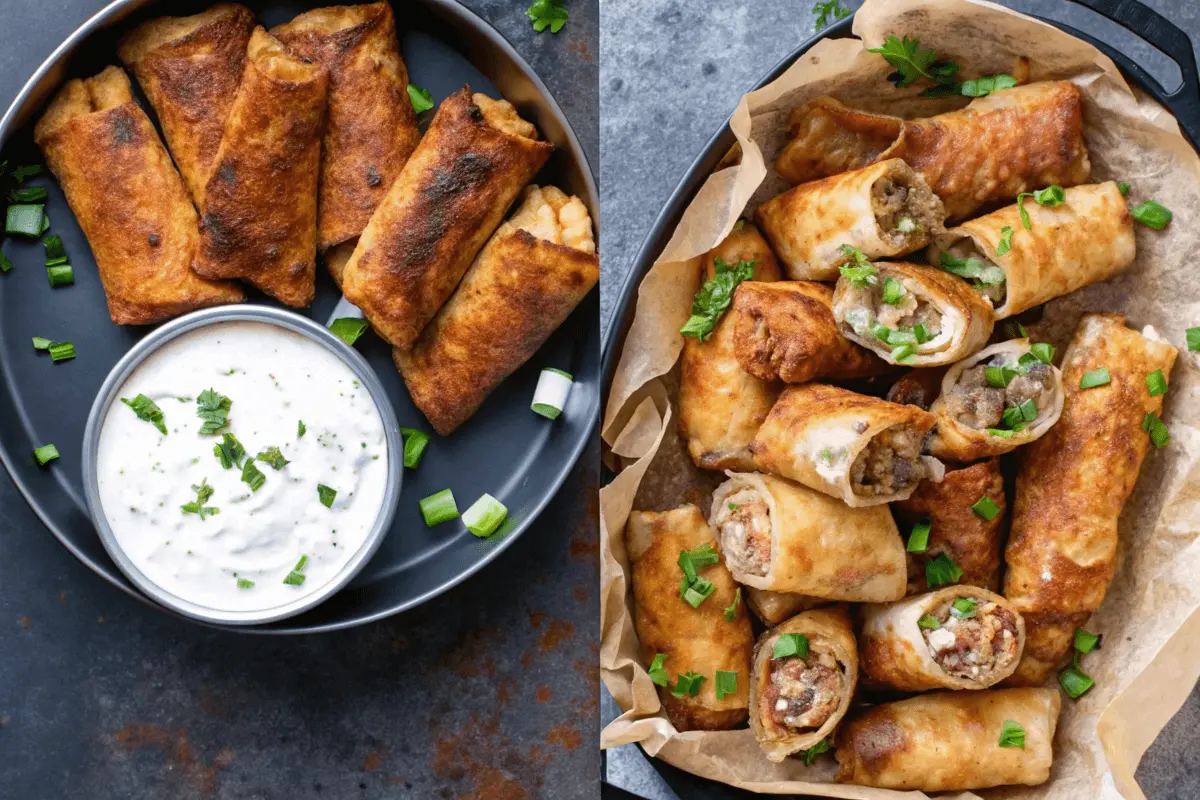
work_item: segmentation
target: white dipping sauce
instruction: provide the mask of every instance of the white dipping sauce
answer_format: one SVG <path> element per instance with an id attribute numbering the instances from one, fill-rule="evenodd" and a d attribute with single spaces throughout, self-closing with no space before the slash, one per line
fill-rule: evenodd
<path id="1" fill-rule="evenodd" d="M 362 546 L 382 509 L 388 474 L 388 455 L 381 414 L 353 371 L 326 348 L 290 330 L 260 322 L 224 322 L 186 333 L 163 345 L 135 369 L 119 390 L 118 398 L 150 397 L 163 413 L 167 436 L 117 398 L 101 423 L 97 471 L 102 510 L 121 548 L 148 579 L 168 592 L 193 603 L 224 611 L 257 611 L 288 604 L 322 588 Z M 202 435 L 196 396 L 210 388 L 232 400 L 227 427 L 251 458 L 274 445 L 290 463 L 277 471 L 266 461 L 254 461 L 266 481 L 254 492 L 237 466 L 225 470 L 213 450 L 223 435 Z M 220 509 L 217 515 L 186 513 L 180 507 L 197 499 L 195 489 L 205 479 L 214 492 L 203 505 Z M 300 585 L 284 582 L 303 555 L 307 557 Z M 332 507 L 321 504 L 318 483 L 337 491 Z M 297 436 L 301 420 L 307 431 Z"/>

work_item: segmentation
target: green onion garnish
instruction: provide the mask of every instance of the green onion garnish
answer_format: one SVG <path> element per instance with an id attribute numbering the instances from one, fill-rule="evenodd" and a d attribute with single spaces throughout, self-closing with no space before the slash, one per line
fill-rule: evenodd
<path id="1" fill-rule="evenodd" d="M 43 232 L 44 204 L 15 204 L 8 207 L 6 217 L 5 232 L 10 235 L 18 235 L 33 238 L 39 238 Z"/>
<path id="2" fill-rule="evenodd" d="M 368 328 L 369 324 L 366 319 L 358 318 L 339 318 L 330 323 L 329 330 L 346 344 L 352 346 Z"/>
<path id="3" fill-rule="evenodd" d="M 6 273 L 13 268 L 12 262 L 0 251 L 0 272 Z"/>
<path id="4" fill-rule="evenodd" d="M 714 677 L 714 686 L 717 700 L 721 700 L 728 695 L 737 693 L 737 672 L 716 670 Z"/>
<path id="5" fill-rule="evenodd" d="M 1012 720 L 1004 720 L 998 743 L 998 747 L 1025 749 L 1025 730 L 1022 725 Z"/>
<path id="6" fill-rule="evenodd" d="M 741 588 L 739 585 L 735 590 L 734 598 L 730 605 L 723 610 L 723 614 L 726 621 L 731 623 L 736 620 L 737 610 L 741 601 Z"/>
<path id="7" fill-rule="evenodd" d="M 1192 352 L 1196 352 L 1200 351 L 1200 327 L 1195 327 L 1186 329 L 1186 337 L 1187 349 Z"/>
<path id="8" fill-rule="evenodd" d="M 49 339 L 39 337 L 32 337 L 33 347 L 37 350 L 48 350 L 53 342 Z"/>
<path id="9" fill-rule="evenodd" d="M 997 245 L 995 253 L 997 257 L 1002 256 L 1010 252 L 1012 244 L 1013 229 L 1009 226 L 1004 226 L 1001 230 L 1001 238 Z"/>
<path id="10" fill-rule="evenodd" d="M 430 527 L 458 518 L 459 514 L 452 491 L 448 488 L 419 500 L 420 510 L 426 525 Z"/>
<path id="11" fill-rule="evenodd" d="M 52 287 L 56 287 L 70 285 L 74 284 L 74 277 L 73 268 L 68 264 L 60 264 L 47 267 L 47 274 L 49 283 Z"/>
<path id="12" fill-rule="evenodd" d="M 907 552 L 916 553 L 922 553 L 927 551 L 931 530 L 931 520 L 927 519 L 915 524 L 913 528 L 907 543 Z"/>
<path id="13" fill-rule="evenodd" d="M 1094 680 L 1073 663 L 1059 673 L 1059 683 L 1070 698 L 1077 699 L 1094 686 Z"/>
<path id="14" fill-rule="evenodd" d="M 904 364 L 911 363 L 915 358 L 914 348 L 912 344 L 903 344 L 894 348 L 891 352 L 891 359 L 897 363 Z"/>
<path id="15" fill-rule="evenodd" d="M 242 589 L 247 589 L 252 588 L 255 584 L 255 582 L 251 580 L 239 577 L 236 582 L 237 588 Z"/>
<path id="16" fill-rule="evenodd" d="M 968 598 L 958 598 L 951 604 L 950 614 L 957 619 L 967 619 L 975 615 L 978 603 L 974 599 Z"/>
<path id="17" fill-rule="evenodd" d="M 828 751 L 831 747 L 828 736 L 803 752 L 803 761 L 806 766 L 812 766 L 817 756 Z"/>
<path id="18" fill-rule="evenodd" d="M 1025 422 L 1032 422 L 1036 420 L 1038 414 L 1038 410 L 1035 402 L 1032 398 L 1028 398 L 1016 407 Z"/>
<path id="19" fill-rule="evenodd" d="M 1168 385 L 1161 369 L 1158 369 L 1146 376 L 1145 380 L 1150 396 L 1159 396 L 1167 393 Z"/>
<path id="20" fill-rule="evenodd" d="M 1130 190 L 1131 186 L 1128 182 L 1118 182 L 1117 187 L 1122 196 L 1127 196 Z"/>
<path id="21" fill-rule="evenodd" d="M 404 447 L 403 462 L 405 467 L 412 469 L 417 468 L 422 460 L 423 454 L 429 442 L 429 435 L 418 429 L 402 427 L 400 430 L 403 438 Z"/>
<path id="22" fill-rule="evenodd" d="M 302 420 L 298 421 L 297 434 L 297 439 L 302 438 L 306 431 L 306 427 Z"/>
<path id="23" fill-rule="evenodd" d="M 43 466 L 49 462 L 60 457 L 57 449 L 54 444 L 47 444 L 33 450 L 33 456 L 39 466 Z"/>
<path id="24" fill-rule="evenodd" d="M 254 493 L 262 487 L 265 482 L 265 475 L 262 471 L 258 469 L 253 458 L 249 458 L 244 461 L 242 468 L 242 473 L 241 480 L 249 485 Z"/>
<path id="25" fill-rule="evenodd" d="M 1080 384 L 1080 389 L 1088 389 L 1109 384 L 1111 380 L 1109 372 L 1105 366 L 1088 372 L 1083 375 Z"/>
<path id="26" fill-rule="evenodd" d="M 462 514 L 463 523 L 472 534 L 481 538 L 488 537 L 496 531 L 507 516 L 507 508 L 495 498 L 489 494 L 485 493 Z"/>
<path id="27" fill-rule="evenodd" d="M 989 435 L 998 438 L 1009 439 L 1014 437 L 1016 430 L 1008 429 L 988 428 L 986 430 Z"/>
<path id="28" fill-rule="evenodd" d="M 926 579 L 928 588 L 935 588 L 939 586 L 956 583 L 962 576 L 962 571 L 947 554 L 941 553 L 935 558 L 925 562 Z"/>
<path id="29" fill-rule="evenodd" d="M 1073 646 L 1075 650 L 1082 654 L 1088 654 L 1094 649 L 1100 646 L 1102 635 L 1093 634 L 1081 628 L 1074 633 Z"/>
<path id="30" fill-rule="evenodd" d="M 58 362 L 75 358 L 76 352 L 73 343 L 69 342 L 57 342 L 52 344 L 48 347 L 53 362 Z"/>
<path id="31" fill-rule="evenodd" d="M 65 262 L 67 258 L 60 234 L 55 234 L 44 239 L 43 242 L 47 264 L 60 263 Z"/>
<path id="32" fill-rule="evenodd" d="M 565 407 L 567 398 L 573 385 L 573 378 L 570 373 L 554 368 L 546 367 L 541 371 L 531 406 L 532 411 L 549 419 L 556 419 L 562 412 Z"/>
<path id="33" fill-rule="evenodd" d="M 31 165 L 24 165 L 18 166 L 12 170 L 11 174 L 17 184 L 21 184 L 25 179 L 42 174 L 44 166 L 36 164 Z M 0 169 L 1 171 L 7 162 L 0 162 Z"/>
<path id="34" fill-rule="evenodd" d="M 940 628 L 940 623 L 936 617 L 926 614 L 919 618 L 918 623 L 918 627 L 925 630 L 935 630 Z"/>
<path id="35" fill-rule="evenodd" d="M 330 509 L 337 495 L 337 490 L 322 484 L 318 484 L 318 497 L 321 504 Z M 424 509 L 425 500 L 421 500 L 423 513 Z M 453 501 L 451 496 L 451 503 Z"/>
<path id="36" fill-rule="evenodd" d="M 668 685 L 669 679 L 668 675 L 663 665 L 668 656 L 662 653 L 656 653 L 648 669 L 648 673 L 653 683 L 664 688 Z"/>
<path id="37" fill-rule="evenodd" d="M 306 577 L 302 572 L 306 565 L 307 561 L 307 555 L 302 555 L 291 572 L 284 578 L 283 583 L 287 585 L 302 585 L 305 581 Z"/>
<path id="38" fill-rule="evenodd" d="M 9 203 L 35 203 L 45 200 L 47 196 L 47 190 L 43 187 L 23 187 L 11 191 L 8 196 Z"/>
<path id="39" fill-rule="evenodd" d="M 987 521 L 992 521 L 1000 513 L 1000 509 L 988 495 L 983 495 L 970 507 L 976 514 Z"/>
<path id="40" fill-rule="evenodd" d="M 1142 430 L 1149 433 L 1151 442 L 1156 448 L 1160 448 L 1169 443 L 1170 437 L 1169 431 L 1156 412 L 1152 411 L 1145 415 L 1142 424 Z"/>
<path id="41" fill-rule="evenodd" d="M 434 107 L 434 103 L 429 91 L 410 82 L 407 86 L 407 91 L 410 102 L 415 113 L 419 114 Z"/>
<path id="42" fill-rule="evenodd" d="M 1055 348 L 1051 345 L 1047 343 L 1033 343 L 1030 348 L 1030 352 L 1041 362 L 1048 365 L 1052 364 L 1055 352 Z"/>
<path id="43" fill-rule="evenodd" d="M 715 589 L 715 585 L 706 578 L 698 576 L 682 592 L 683 599 L 694 608 L 698 608 L 700 604 L 710 596 Z"/>
<path id="44" fill-rule="evenodd" d="M 677 675 L 676 685 L 670 690 L 672 695 L 678 699 L 681 699 L 686 696 L 697 696 L 705 677 L 689 670 L 685 675 Z"/>
<path id="45" fill-rule="evenodd" d="M 121 402 L 130 407 L 140 420 L 151 422 L 164 436 L 168 433 L 165 423 L 163 412 L 152 399 L 143 394 L 139 394 L 132 401 L 126 398 L 121 398 Z"/>
<path id="46" fill-rule="evenodd" d="M 1130 211 L 1134 219 L 1156 230 L 1162 230 L 1173 220 L 1173 214 L 1170 210 L 1153 200 L 1148 200 Z"/>
<path id="47" fill-rule="evenodd" d="M 807 637 L 800 633 L 787 633 L 779 635 L 773 646 L 772 658 L 781 658 L 795 656 L 806 660 L 809 654 L 809 643 Z"/>
<path id="48" fill-rule="evenodd" d="M 904 286 L 898 281 L 891 277 L 886 277 L 884 283 L 882 293 L 882 301 L 887 304 L 892 305 L 897 305 L 906 293 Z"/>

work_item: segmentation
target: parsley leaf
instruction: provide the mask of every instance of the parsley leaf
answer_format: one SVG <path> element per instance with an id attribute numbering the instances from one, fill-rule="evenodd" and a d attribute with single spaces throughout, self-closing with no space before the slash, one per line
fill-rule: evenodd
<path id="1" fill-rule="evenodd" d="M 854 265 L 846 264 L 839 267 L 840 273 L 853 285 L 862 289 L 877 282 L 877 272 L 866 255 L 856 248 L 848 244 L 842 244 L 839 249 L 844 256 L 853 259 Z"/>
<path id="2" fill-rule="evenodd" d="M 685 336 L 691 336 L 703 341 L 711 334 L 720 318 L 732 301 L 734 291 L 741 282 L 753 278 L 755 261 L 741 261 L 732 267 L 718 257 L 714 263 L 715 268 L 714 277 L 704 283 L 693 298 L 692 315 L 679 331 Z"/>
<path id="3" fill-rule="evenodd" d="M 815 24 L 815 31 L 819 32 L 828 26 L 830 22 L 829 18 L 831 14 L 835 20 L 843 19 L 851 13 L 850 9 L 842 7 L 839 0 L 829 0 L 826 2 L 817 2 L 814 4 L 813 11 L 817 18 Z"/>
<path id="4" fill-rule="evenodd" d="M 152 399 L 143 394 L 139 394 L 132 401 L 126 398 L 121 398 L 121 402 L 130 407 L 141 420 L 151 422 L 164 436 L 168 433 L 165 425 L 163 412 Z"/>
<path id="5" fill-rule="evenodd" d="M 415 113 L 419 114 L 433 108 L 435 104 L 430 93 L 427 89 L 409 83 L 407 86 L 407 92 L 412 106 Z"/>
<path id="6" fill-rule="evenodd" d="M 241 480 L 249 485 L 253 492 L 257 492 L 265 482 L 265 475 L 256 467 L 254 459 L 246 459 L 243 465 Z"/>
<path id="7" fill-rule="evenodd" d="M 909 86 L 922 76 L 938 84 L 952 84 L 952 77 L 960 68 L 955 62 L 938 61 L 936 52 L 930 49 L 921 48 L 918 38 L 899 38 L 893 35 L 888 37 L 880 48 L 869 48 L 868 52 L 879 54 L 897 71 L 887 77 L 899 88 Z"/>
<path id="8" fill-rule="evenodd" d="M 803 761 L 806 766 L 812 766 L 817 756 L 830 750 L 831 745 L 828 738 L 825 738 L 803 752 Z"/>
<path id="9" fill-rule="evenodd" d="M 665 688 L 669 682 L 669 677 L 663 665 L 668 656 L 663 653 L 656 653 L 648 669 L 648 674 L 654 684 Z"/>
<path id="10" fill-rule="evenodd" d="M 353 346 L 356 342 L 368 328 L 369 324 L 366 319 L 354 318 L 338 318 L 329 324 L 329 330 L 336 336 L 348 345 Z"/>
<path id="11" fill-rule="evenodd" d="M 191 485 L 192 490 L 196 492 L 196 500 L 180 506 L 184 513 L 194 513 L 199 515 L 202 521 L 208 516 L 212 516 L 219 513 L 219 508 L 202 505 L 210 499 L 214 492 L 214 488 L 208 485 L 206 479 L 202 479 L 201 485 Z"/>
<path id="12" fill-rule="evenodd" d="M 222 395 L 210 388 L 197 395 L 197 415 L 205 421 L 199 432 L 203 434 L 216 434 L 228 425 L 228 417 L 232 402 L 229 398 Z"/>
<path id="13" fill-rule="evenodd" d="M 229 469 L 236 465 L 240 467 L 245 456 L 245 450 L 241 443 L 230 433 L 224 433 L 222 442 L 214 445 L 213 452 L 219 459 L 224 469 Z"/>
<path id="14" fill-rule="evenodd" d="M 274 470 L 282 470 L 290 461 L 283 456 L 278 446 L 271 446 L 261 452 L 256 456 L 257 460 L 265 462 L 271 465 Z"/>
<path id="15" fill-rule="evenodd" d="M 531 19 L 534 30 L 539 33 L 549 27 L 552 33 L 558 33 L 568 20 L 568 12 L 563 6 L 563 0 L 535 0 L 527 10 L 526 15 Z"/>
<path id="16" fill-rule="evenodd" d="M 1013 229 L 1009 226 L 1004 226 L 1001 230 L 1001 237 L 996 248 L 996 256 L 1001 256 L 1006 254 L 1011 251 L 1012 243 Z"/>

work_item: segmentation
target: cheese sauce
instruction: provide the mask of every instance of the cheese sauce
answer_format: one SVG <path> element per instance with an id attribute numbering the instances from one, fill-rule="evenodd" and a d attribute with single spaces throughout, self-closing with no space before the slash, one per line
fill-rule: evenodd
<path id="1" fill-rule="evenodd" d="M 319 344 L 280 326 L 256 322 L 223 322 L 183 334 L 154 351 L 125 381 L 116 397 L 132 401 L 144 394 L 161 410 L 166 435 L 126 403 L 114 400 L 102 423 L 96 473 L 103 512 L 121 548 L 145 576 L 164 590 L 191 602 L 227 612 L 271 609 L 316 591 L 333 578 L 364 543 L 382 509 L 388 474 L 388 455 L 382 418 L 369 393 L 346 364 Z M 209 388 L 230 400 L 227 424 L 216 434 L 201 434 L 198 397 Z M 246 453 L 226 470 L 213 450 L 229 432 Z M 263 474 L 262 486 L 254 490 L 241 469 L 251 459 L 246 476 L 253 481 L 255 469 Z M 330 507 L 323 504 L 317 485 L 337 491 Z M 277 447 L 283 460 L 255 456 Z M 216 513 L 183 510 L 190 503 L 193 509 L 218 509 Z"/>

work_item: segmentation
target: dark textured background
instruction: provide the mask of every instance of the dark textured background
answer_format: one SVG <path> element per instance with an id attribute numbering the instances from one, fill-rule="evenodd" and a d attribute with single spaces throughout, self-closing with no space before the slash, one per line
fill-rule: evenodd
<path id="1" fill-rule="evenodd" d="M 537 524 L 478 576 L 413 612 L 347 632 L 299 638 L 262 637 L 213 631 L 163 615 L 117 591 L 77 562 L 33 516 L 6 476 L 0 478 L 0 798 L 18 800 L 246 798 L 581 798 L 597 796 L 600 757 L 594 746 L 597 734 L 597 449 L 593 447 Z M 466 0 L 465 4 L 496 26 L 532 64 L 564 108 L 594 167 L 598 164 L 598 13 L 595 0 L 570 0 L 570 22 L 559 35 L 533 33 L 521 0 Z M 0 0 L 0 103 L 7 104 L 35 68 L 67 34 L 104 5 L 105 0 Z M 397 3 L 398 25 L 403 26 L 403 4 Z"/>
<path id="2" fill-rule="evenodd" d="M 601 137 L 602 253 L 602 319 L 607 323 L 624 280 L 645 237 L 666 200 L 709 138 L 726 122 L 740 97 L 766 72 L 813 33 L 812 0 L 749 3 L 724 0 L 601 0 Z M 1145 756 L 1136 775 L 1144 791 L 1153 800 L 1200 797 L 1200 694 L 1195 692 Z M 1064 0 L 1000 0 L 1003 5 L 1061 21 L 1116 46 L 1172 88 L 1179 82 L 1177 69 L 1166 57 L 1105 19 Z M 699 780 L 667 767 L 665 782 L 633 745 L 606 753 L 606 777 L 613 783 L 652 800 L 734 797 L 708 790 Z M 1146 4 L 1170 18 L 1200 44 L 1200 4 L 1193 0 L 1145 0 Z M 605 723 L 620 712 L 605 694 L 602 713 Z M 857 8 L 858 0 L 842 3 Z"/>

